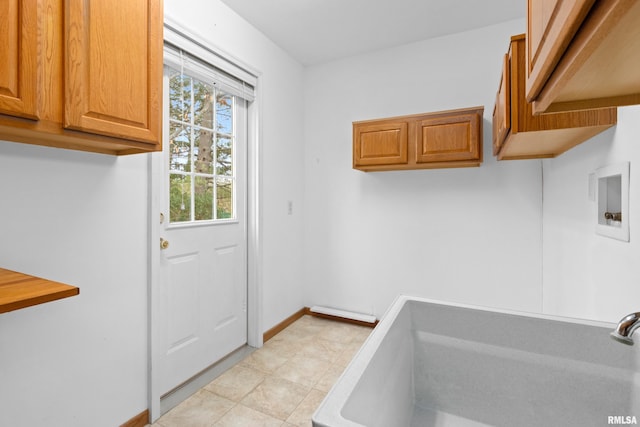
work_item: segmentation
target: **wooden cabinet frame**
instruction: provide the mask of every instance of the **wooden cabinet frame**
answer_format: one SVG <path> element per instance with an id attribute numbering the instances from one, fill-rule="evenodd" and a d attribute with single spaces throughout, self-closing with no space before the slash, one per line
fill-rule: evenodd
<path id="1" fill-rule="evenodd" d="M 416 164 L 423 164 L 429 163 L 478 161 L 482 158 L 480 141 L 482 137 L 480 133 L 482 117 L 476 110 L 468 113 L 462 112 L 458 114 L 440 114 L 417 121 Z"/>
<path id="2" fill-rule="evenodd" d="M 115 6 L 107 2 L 90 4 L 90 0 L 66 0 L 65 17 L 65 105 L 64 124 L 65 128 L 152 143 L 159 141 L 161 132 L 161 102 L 162 68 L 162 26 L 150 24 L 164 20 L 159 9 L 153 6 L 158 0 L 128 1 Z M 127 25 L 112 25 L 116 21 Z"/>
<path id="3" fill-rule="evenodd" d="M 163 0 L 130 0 L 120 3 L 86 0 L 5 0 L 0 6 L 0 28 L 8 28 L 0 36 L 0 65 L 0 140 L 119 155 L 162 150 L 162 104 Z"/>
<path id="4" fill-rule="evenodd" d="M 527 26 L 528 36 L 526 40 L 527 58 L 526 77 L 526 87 L 527 99 L 531 102 L 540 92 L 574 36 L 595 0 L 547 1 L 529 0 L 527 4 Z"/>
<path id="5" fill-rule="evenodd" d="M 405 121 L 400 121 L 394 119 L 354 126 L 354 141 L 359 141 L 354 146 L 354 167 L 359 166 L 406 165 L 408 161 L 408 123 Z"/>
<path id="6" fill-rule="evenodd" d="M 357 122 L 353 122 L 353 168 L 364 171 L 381 171 L 411 169 L 423 169 L 479 166 L 482 161 L 482 127 L 484 106 L 471 108 Z"/>
<path id="7" fill-rule="evenodd" d="M 0 3 L 0 15 L 4 24 L 0 26 L 3 30 L 0 34 L 0 113 L 23 118 L 34 119 L 39 119 L 38 92 L 40 74 L 38 67 L 38 35 L 41 29 L 38 20 L 40 14 L 42 1 L 38 0 L 5 0 Z"/>
<path id="8" fill-rule="evenodd" d="M 617 108 L 610 108 L 534 115 L 532 103 L 527 102 L 525 95 L 525 68 L 526 64 L 525 53 L 525 34 L 512 37 L 507 55 L 504 60 L 503 72 L 501 77 L 493 114 L 493 153 L 500 160 L 507 160 L 555 157 L 616 124 L 617 120 Z"/>
<path id="9" fill-rule="evenodd" d="M 527 98 L 533 105 L 533 113 L 572 111 L 640 104 L 640 79 L 637 74 L 640 67 L 640 2 L 633 0 L 577 0 L 573 1 L 547 0 L 528 0 L 527 37 L 528 41 L 527 64 Z M 546 11 L 542 6 L 549 3 L 555 7 L 550 12 Z M 545 33 L 540 35 L 539 25 L 545 26 Z M 540 36 L 545 38 L 539 43 Z"/>

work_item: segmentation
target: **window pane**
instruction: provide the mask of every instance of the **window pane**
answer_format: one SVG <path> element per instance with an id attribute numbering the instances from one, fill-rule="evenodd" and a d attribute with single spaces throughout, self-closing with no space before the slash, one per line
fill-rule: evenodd
<path id="1" fill-rule="evenodd" d="M 217 131 L 222 133 L 231 134 L 233 131 L 233 96 L 223 93 L 218 93 L 216 96 L 216 111 Z"/>
<path id="2" fill-rule="evenodd" d="M 196 129 L 195 132 L 194 150 L 195 164 L 195 172 L 200 173 L 213 174 L 213 132 L 205 129 Z"/>
<path id="3" fill-rule="evenodd" d="M 169 96 L 170 118 L 176 120 L 181 120 L 183 113 L 182 96 L 181 88 L 182 82 L 182 76 L 178 71 L 171 69 L 169 76 Z"/>
<path id="4" fill-rule="evenodd" d="M 193 82 L 193 88 L 194 98 L 193 102 L 194 108 L 194 123 L 201 126 L 209 129 L 213 129 L 213 118 L 214 114 L 213 97 L 214 91 L 213 86 L 194 79 Z"/>
<path id="5" fill-rule="evenodd" d="M 217 188 L 217 219 L 225 219 L 234 217 L 233 206 L 233 180 L 229 178 L 218 178 L 216 182 Z"/>
<path id="6" fill-rule="evenodd" d="M 188 123 L 191 121 L 191 78 L 176 71 L 170 75 L 170 118 Z"/>
<path id="7" fill-rule="evenodd" d="M 219 135 L 216 139 L 216 146 L 217 150 L 216 157 L 216 174 L 229 176 L 233 175 L 233 157 L 232 149 L 233 147 L 231 138 L 226 136 L 221 136 Z"/>
<path id="8" fill-rule="evenodd" d="M 191 177 L 187 175 L 170 174 L 170 223 L 182 222 L 191 220 Z"/>
<path id="9" fill-rule="evenodd" d="M 191 141 L 190 143 L 191 134 L 190 127 L 182 124 L 171 121 L 170 126 L 170 134 L 169 138 L 170 142 L 170 170 L 175 171 L 182 171 L 187 172 L 191 170 Z"/>
<path id="10" fill-rule="evenodd" d="M 209 220 L 213 219 L 213 177 L 195 177 L 195 184 L 194 188 L 195 194 L 195 220 Z"/>

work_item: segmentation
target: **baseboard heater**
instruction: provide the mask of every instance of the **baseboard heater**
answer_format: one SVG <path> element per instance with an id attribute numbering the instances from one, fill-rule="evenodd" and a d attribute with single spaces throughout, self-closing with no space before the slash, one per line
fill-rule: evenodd
<path id="1" fill-rule="evenodd" d="M 326 307 L 318 306 L 314 306 L 309 309 L 311 313 L 316 313 L 325 315 L 333 317 L 337 317 L 356 321 L 371 324 L 376 324 L 377 321 L 375 316 L 359 313 L 358 313 Z"/>

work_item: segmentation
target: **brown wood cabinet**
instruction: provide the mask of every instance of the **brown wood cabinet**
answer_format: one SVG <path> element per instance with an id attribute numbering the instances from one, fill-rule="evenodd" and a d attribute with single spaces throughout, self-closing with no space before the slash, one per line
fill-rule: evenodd
<path id="1" fill-rule="evenodd" d="M 567 111 L 628 105 L 640 103 L 640 75 L 637 70 L 640 66 L 640 2 L 631 0 L 579 0 L 571 1 L 549 0 L 528 0 L 527 39 L 527 99 L 533 103 L 534 113 Z"/>
<path id="2" fill-rule="evenodd" d="M 617 120 L 617 108 L 612 108 L 534 115 L 531 103 L 526 102 L 525 93 L 526 46 L 524 34 L 511 37 L 509 50 L 504 59 L 503 69 L 493 113 L 493 153 L 500 160 L 554 157 L 616 124 Z"/>
<path id="3" fill-rule="evenodd" d="M 590 8 L 595 0 L 576 0 L 572 1 L 552 0 L 528 0 L 527 29 L 527 81 L 526 79 L 528 97 L 538 94 L 571 41 Z"/>
<path id="4" fill-rule="evenodd" d="M 470 108 L 374 120 L 353 122 L 353 168 L 365 171 L 378 171 L 479 166 L 482 161 L 482 121 L 483 107 Z"/>
<path id="5" fill-rule="evenodd" d="M 38 36 L 36 31 L 25 31 L 31 26 L 35 26 L 38 18 L 38 4 L 34 1 L 7 0 L 0 3 L 0 15 L 2 22 L 0 34 L 0 113 L 33 119 L 38 119 L 37 89 L 39 76 L 36 59 L 38 55 Z"/>
<path id="6" fill-rule="evenodd" d="M 8 31 L 0 33 L 0 140 L 5 140 L 111 154 L 128 154 L 161 150 L 162 38 L 163 13 L 162 0 L 133 0 L 117 3 L 93 0 L 8 0 L 0 4 L 0 28 L 7 27 Z"/>

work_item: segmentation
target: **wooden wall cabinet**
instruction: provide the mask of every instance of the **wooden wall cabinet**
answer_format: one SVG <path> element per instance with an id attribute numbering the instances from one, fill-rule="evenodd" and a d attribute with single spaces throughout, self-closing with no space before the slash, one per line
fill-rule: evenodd
<path id="1" fill-rule="evenodd" d="M 162 99 L 163 11 L 162 0 L 132 0 L 117 3 L 93 0 L 8 0 L 0 3 L 0 27 L 9 29 L 0 33 L 0 140 L 5 140 L 111 154 L 128 154 L 161 150 Z"/>
<path id="2" fill-rule="evenodd" d="M 365 171 L 378 171 L 479 166 L 482 161 L 482 121 L 483 107 L 470 108 L 374 120 L 353 122 L 353 168 Z"/>
<path id="3" fill-rule="evenodd" d="M 527 100 L 533 103 L 534 113 L 578 110 L 628 105 L 640 103 L 640 78 L 638 72 L 640 65 L 640 2 L 632 0 L 576 0 L 572 1 L 550 0 L 528 0 L 527 39 L 527 66 L 526 89 Z"/>
<path id="4" fill-rule="evenodd" d="M 33 1 L 7 0 L 0 3 L 0 15 L 2 22 L 0 34 L 0 114 L 8 114 L 31 119 L 37 119 L 39 115 L 37 90 L 39 81 L 38 65 L 36 60 L 38 56 L 38 36 L 37 31 L 28 31 L 27 28 L 36 28 L 38 16 L 38 3 Z"/>
<path id="5" fill-rule="evenodd" d="M 617 123 L 617 108 L 610 108 L 534 115 L 531 104 L 525 98 L 526 43 L 524 34 L 511 37 L 509 50 L 504 58 L 503 69 L 493 113 L 493 154 L 501 160 L 555 157 L 580 143 L 609 128 Z"/>

